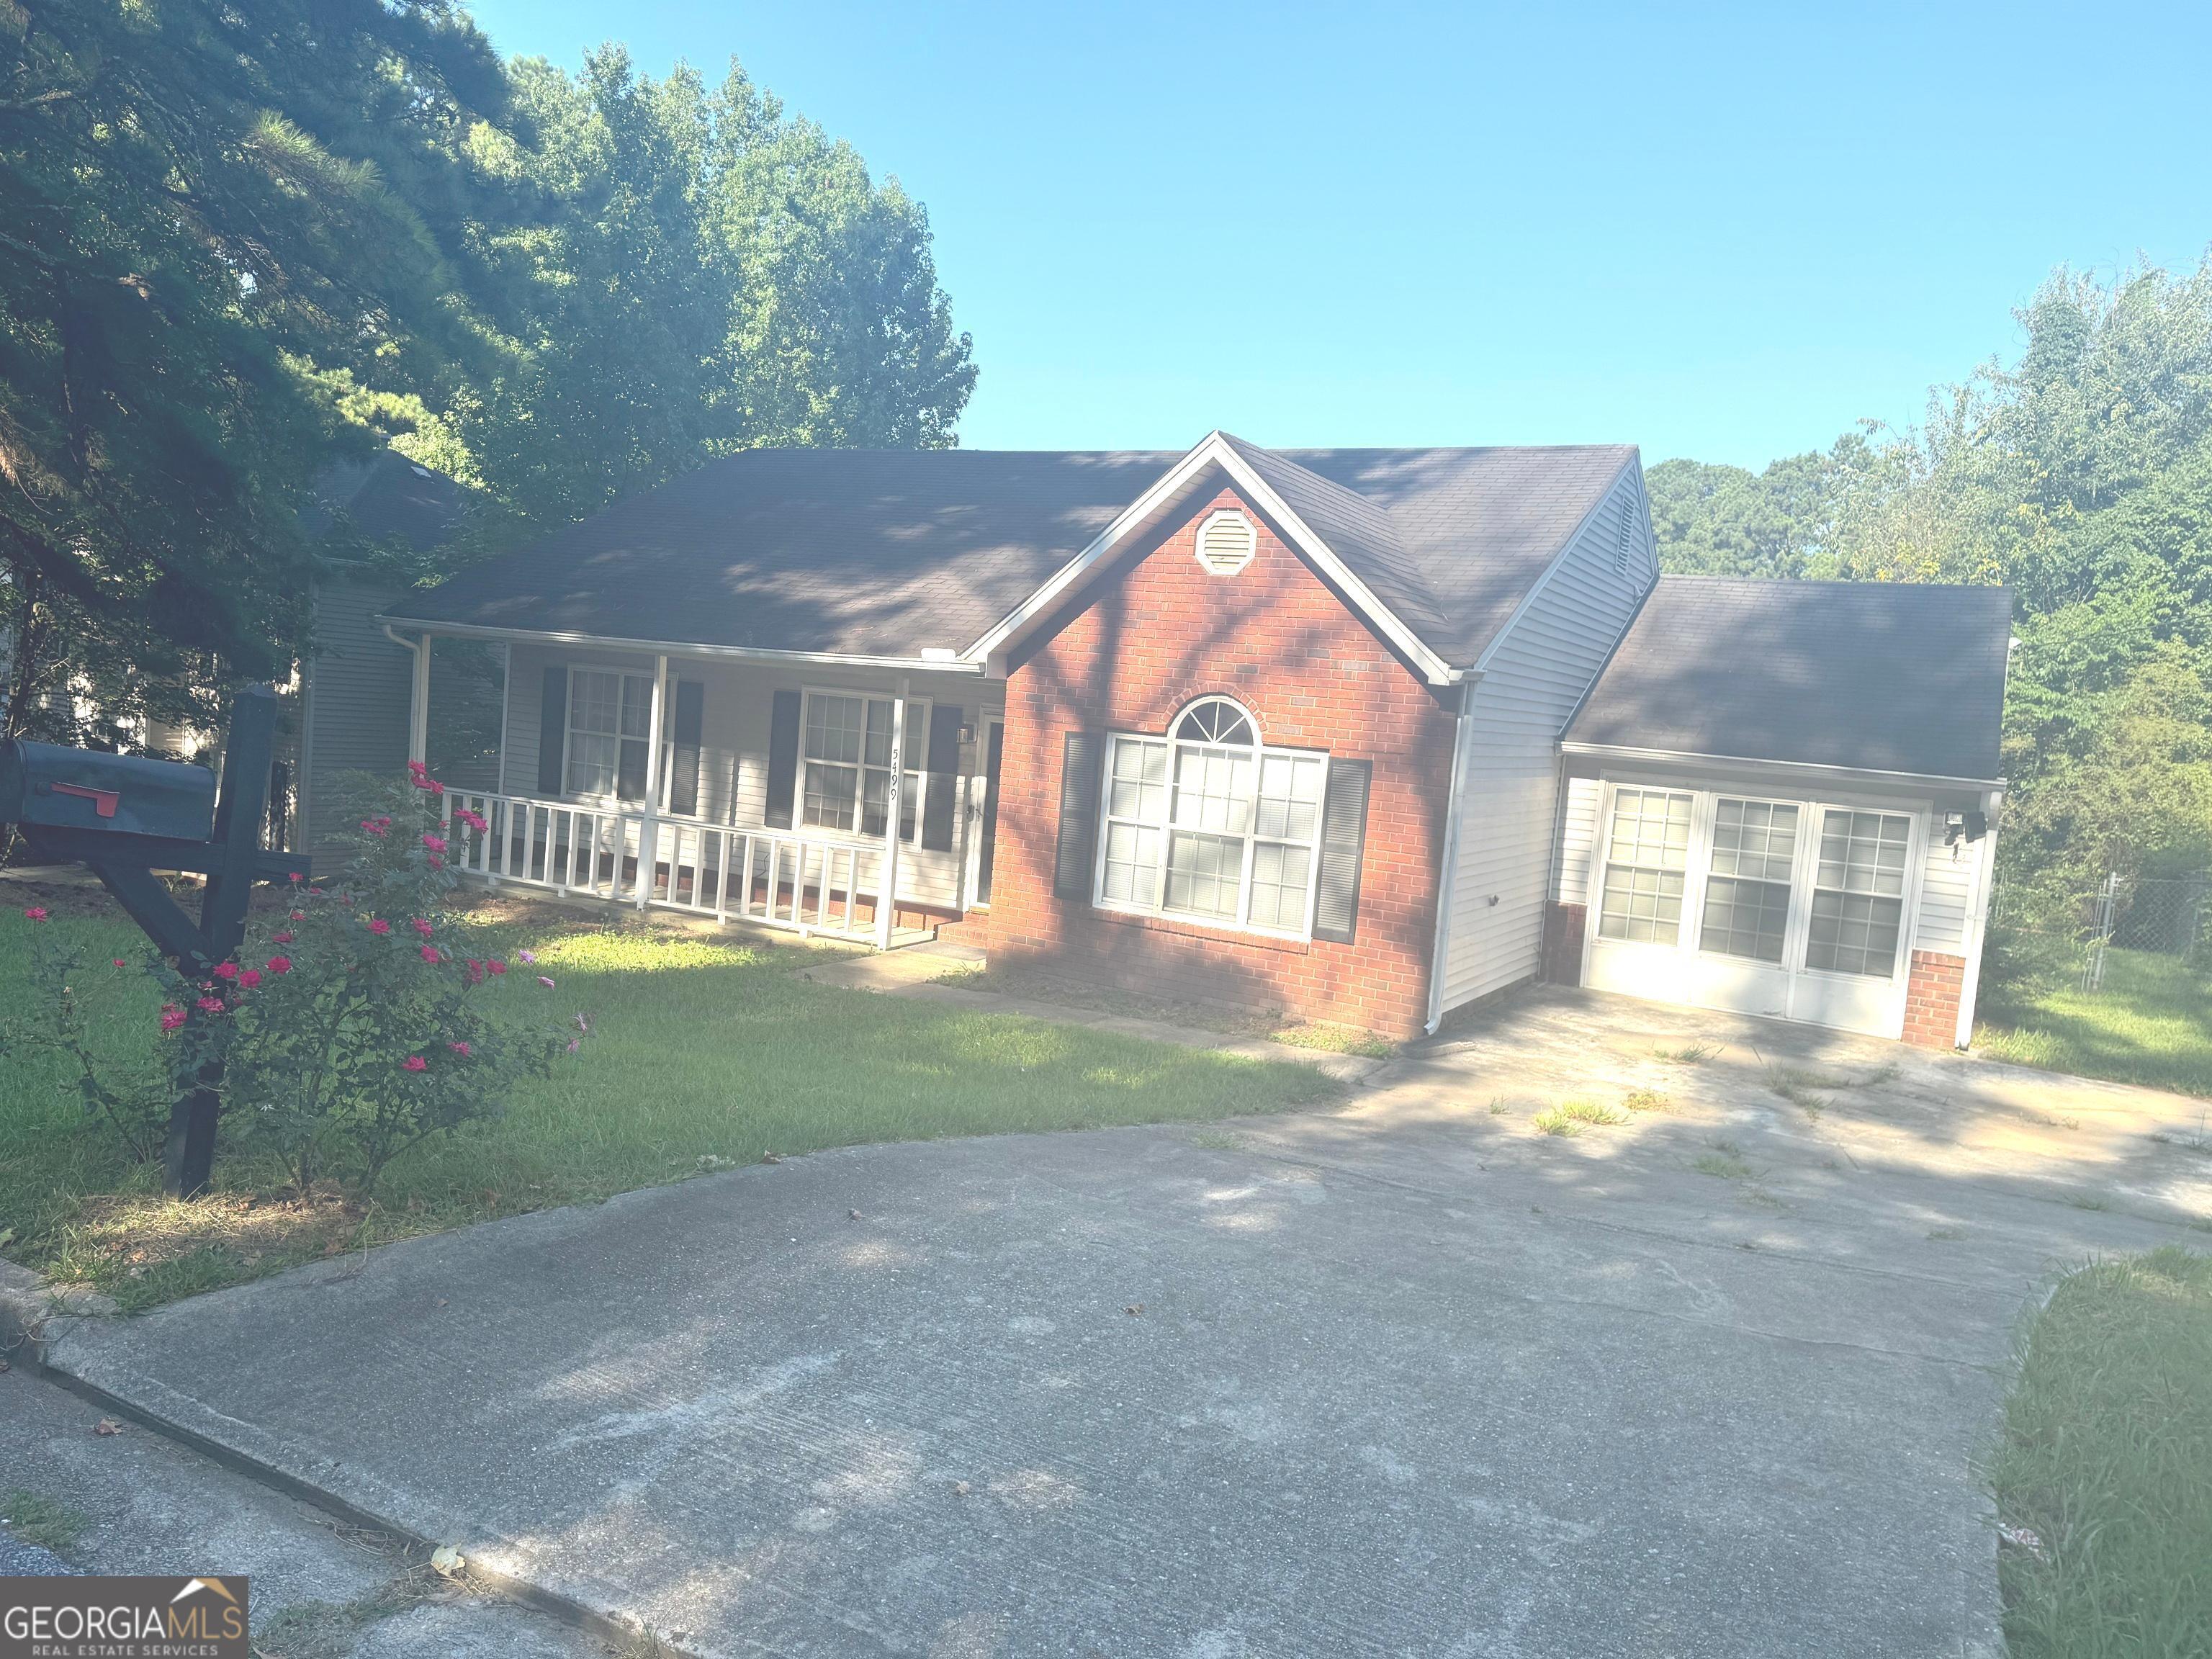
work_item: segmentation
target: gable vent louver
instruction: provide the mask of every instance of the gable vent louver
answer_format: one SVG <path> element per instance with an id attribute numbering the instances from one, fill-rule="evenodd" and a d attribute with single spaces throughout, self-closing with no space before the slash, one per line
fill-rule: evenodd
<path id="1" fill-rule="evenodd" d="M 1211 514 L 1199 527 L 1195 540 L 1196 560 L 1209 574 L 1228 576 L 1241 573 L 1252 561 L 1256 552 L 1256 532 L 1251 521 L 1243 513 L 1224 509 Z"/>
<path id="2" fill-rule="evenodd" d="M 1630 569 L 1636 516 L 1633 495 L 1627 495 L 1622 498 L 1614 564 L 1616 574 L 1626 576 Z"/>

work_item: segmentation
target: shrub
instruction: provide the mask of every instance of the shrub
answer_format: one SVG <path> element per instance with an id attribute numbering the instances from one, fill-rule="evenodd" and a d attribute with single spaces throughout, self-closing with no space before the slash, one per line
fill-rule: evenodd
<path id="1" fill-rule="evenodd" d="M 155 957 L 149 966 L 167 994 L 158 1021 L 167 1085 L 135 1093 L 106 1085 L 82 1040 L 83 1018 L 70 986 L 79 965 L 70 951 L 33 939 L 33 971 L 48 1007 L 39 1036 L 77 1060 L 88 1110 L 104 1110 L 137 1158 L 156 1155 L 170 1098 L 219 1078 L 226 1140 L 275 1157 L 303 1194 L 319 1181 L 335 1179 L 365 1197 L 394 1158 L 419 1143 L 500 1113 L 516 1083 L 545 1072 L 582 1039 L 515 1006 L 526 975 L 496 957 L 468 957 L 447 902 L 457 879 L 448 866 L 438 785 L 416 766 L 405 783 L 362 777 L 352 787 L 361 817 L 346 868 L 335 880 L 295 885 L 289 907 L 256 917 L 237 956 L 196 981 Z"/>

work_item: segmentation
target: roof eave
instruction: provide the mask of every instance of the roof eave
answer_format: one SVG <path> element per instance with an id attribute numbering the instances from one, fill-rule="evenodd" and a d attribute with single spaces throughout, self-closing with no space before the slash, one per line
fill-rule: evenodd
<path id="1" fill-rule="evenodd" d="M 1786 770 L 1794 775 L 1847 781 L 1860 781 L 1983 790 L 2007 788 L 2007 780 L 2002 778 L 1926 773 L 1777 759 L 1771 757 L 1664 750 L 1630 745 L 1600 744 L 1563 738 L 1559 746 L 1563 754 L 1670 764 L 1721 764 Z"/>
<path id="2" fill-rule="evenodd" d="M 572 646 L 673 656 L 777 661 L 980 676 L 986 672 L 986 665 L 955 653 L 943 658 L 797 650 L 650 640 L 592 635 L 576 631 L 508 628 L 427 619 L 398 614 L 380 613 L 373 621 L 432 635 Z"/>

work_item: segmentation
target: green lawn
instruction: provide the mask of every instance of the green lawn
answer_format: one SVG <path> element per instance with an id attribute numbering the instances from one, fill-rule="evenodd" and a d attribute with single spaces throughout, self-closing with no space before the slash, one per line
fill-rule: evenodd
<path id="1" fill-rule="evenodd" d="M 2190 971 L 2174 957 L 2118 950 L 2108 952 L 2104 988 L 2093 995 L 2074 988 L 2039 992 L 1991 984 L 1984 992 L 1975 1040 L 1976 1050 L 1989 1057 L 2079 1074 L 2212 1097 L 2212 973 Z"/>
<path id="2" fill-rule="evenodd" d="M 0 1064 L 0 1253 L 141 1306 L 329 1254 L 499 1214 L 588 1200 L 762 1158 L 864 1142 L 1209 1118 L 1279 1109 L 1333 1099 L 1340 1086 L 1307 1067 L 1261 1064 L 1087 1030 L 817 986 L 795 976 L 812 947 L 738 943 L 571 912 L 512 907 L 479 912 L 480 955 L 533 945 L 555 990 L 518 982 L 506 994 L 544 995 L 562 1017 L 587 1012 L 595 1035 L 550 1081 L 527 1085 L 503 1119 L 403 1155 L 366 1209 L 331 1193 L 287 1194 L 277 1171 L 222 1149 L 212 1198 L 190 1206 L 161 1200 L 154 1171 L 130 1166 L 102 1126 L 87 1120 L 70 1079 L 42 1053 L 17 1052 Z M 141 973 L 107 967 L 116 955 L 137 961 L 143 945 L 99 896 L 46 890 L 0 911 L 0 1009 L 27 1018 L 21 902 L 45 902 L 96 965 L 80 990 L 98 1013 L 97 1028 L 118 1066 L 148 1054 L 159 999 Z"/>
<path id="3" fill-rule="evenodd" d="M 2027 1329 L 1988 1474 L 2002 1526 L 1999 1555 L 2006 1637 L 2013 1659 L 2198 1659 L 2212 1651 L 2212 1258 L 2170 1246 L 2141 1257 L 2093 1264 L 2066 1277 Z"/>

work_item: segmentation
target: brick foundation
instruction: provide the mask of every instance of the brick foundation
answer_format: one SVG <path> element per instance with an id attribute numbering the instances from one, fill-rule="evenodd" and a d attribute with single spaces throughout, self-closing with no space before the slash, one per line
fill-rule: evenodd
<path id="1" fill-rule="evenodd" d="M 1225 489 L 1092 588 L 1081 604 L 1010 673 L 989 934 L 994 966 L 1034 962 L 1055 973 L 1169 997 L 1283 1011 L 1406 1038 L 1425 1022 L 1442 831 L 1451 767 L 1453 719 L 1424 683 L 1248 507 L 1260 534 L 1255 560 L 1236 576 L 1210 575 L 1194 559 L 1194 530 L 1212 510 L 1243 504 Z M 1345 944 L 1259 938 L 1180 920 L 1112 914 L 1052 893 L 1064 735 L 1067 731 L 1161 732 L 1188 702 L 1208 692 L 1231 696 L 1255 714 L 1265 741 L 1369 760 L 1373 765 L 1355 939 Z"/>
<path id="2" fill-rule="evenodd" d="M 1581 985 L 1587 910 L 1586 905 L 1551 902 L 1545 906 L 1540 977 L 1543 982 L 1569 986 Z"/>
<path id="3" fill-rule="evenodd" d="M 1962 957 L 1915 950 L 1911 952 L 1903 1036 L 1904 1042 L 1922 1047 L 1948 1049 L 1956 1046 L 1958 1023 L 1967 964 Z"/>

